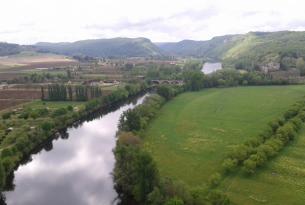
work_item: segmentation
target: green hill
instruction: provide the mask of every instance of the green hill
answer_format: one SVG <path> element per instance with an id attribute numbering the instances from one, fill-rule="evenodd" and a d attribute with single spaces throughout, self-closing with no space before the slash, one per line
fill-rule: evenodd
<path id="1" fill-rule="evenodd" d="M 35 45 L 40 51 L 57 53 L 67 55 L 84 55 L 94 57 L 138 57 L 155 56 L 160 55 L 159 48 L 155 45 L 148 39 L 144 38 L 114 38 L 112 39 L 105 39 L 87 40 L 79 41 L 71 43 L 38 43 Z"/>
<path id="2" fill-rule="evenodd" d="M 158 44 L 161 50 L 167 54 L 181 56 L 190 56 L 201 57 L 207 60 L 214 61 L 222 61 L 227 66 L 243 69 L 255 69 L 271 63 L 279 64 L 282 69 L 288 69 L 296 66 L 296 60 L 300 57 L 305 58 L 305 32 L 281 31 L 279 32 L 252 32 L 241 35 L 230 35 L 215 37 L 207 41 L 183 41 L 175 43 L 168 43 Z"/>

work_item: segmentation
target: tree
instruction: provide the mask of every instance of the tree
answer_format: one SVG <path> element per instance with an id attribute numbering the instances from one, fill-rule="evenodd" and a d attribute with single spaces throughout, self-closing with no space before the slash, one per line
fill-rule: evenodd
<path id="1" fill-rule="evenodd" d="M 239 162 L 235 159 L 227 158 L 229 159 L 224 160 L 224 162 L 222 164 L 223 169 L 227 172 L 231 172 L 237 167 L 238 163 Z"/>
<path id="2" fill-rule="evenodd" d="M 174 96 L 174 92 L 171 87 L 163 85 L 161 87 L 160 85 L 157 89 L 157 93 L 161 96 L 165 98 L 167 100 L 169 100 Z"/>
<path id="3" fill-rule="evenodd" d="M 255 172 L 256 166 L 256 162 L 251 159 L 248 159 L 244 161 L 243 166 L 243 171 L 247 174 L 253 174 Z"/>
<path id="4" fill-rule="evenodd" d="M 200 90 L 203 86 L 203 78 L 204 76 L 202 72 L 200 71 L 188 71 L 184 73 L 184 80 L 186 84 L 187 89 L 192 90 L 190 91 L 195 91 Z"/>
<path id="5" fill-rule="evenodd" d="M 303 76 L 305 75 L 305 62 L 303 58 L 301 57 L 297 59 L 296 64 L 296 68 L 300 71 L 300 75 Z"/>
<path id="6" fill-rule="evenodd" d="M 125 111 L 122 115 L 120 121 L 120 128 L 125 131 L 138 131 L 140 130 L 142 126 L 141 125 L 141 117 L 139 113 L 138 113 L 136 109 L 134 110 L 128 109 L 130 110 Z"/>

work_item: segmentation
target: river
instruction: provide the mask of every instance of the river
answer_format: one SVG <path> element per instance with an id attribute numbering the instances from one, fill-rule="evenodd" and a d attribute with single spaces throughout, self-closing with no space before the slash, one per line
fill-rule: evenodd
<path id="1" fill-rule="evenodd" d="M 13 182 L 15 186 L 13 190 L 4 193 L 7 205 L 107 205 L 116 204 L 115 200 L 117 195 L 113 187 L 113 182 L 111 174 L 114 167 L 115 160 L 112 150 L 114 149 L 116 142 L 115 136 L 118 129 L 119 118 L 124 111 L 142 103 L 147 94 L 132 102 L 121 106 L 114 111 L 98 117 L 90 121 L 84 122 L 77 127 L 68 128 L 66 134 L 51 142 L 46 148 L 31 156 L 31 161 L 19 167 L 14 173 L 15 177 Z"/>
<path id="2" fill-rule="evenodd" d="M 222 64 L 220 62 L 214 63 L 207 62 L 205 63 L 204 64 L 201 71 L 205 74 L 209 74 L 221 69 L 222 69 Z"/>

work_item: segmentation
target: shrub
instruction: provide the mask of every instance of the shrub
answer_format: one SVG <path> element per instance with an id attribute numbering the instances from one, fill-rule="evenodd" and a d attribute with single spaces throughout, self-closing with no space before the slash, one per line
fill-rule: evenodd
<path id="1" fill-rule="evenodd" d="M 50 122 L 43 122 L 41 125 L 41 129 L 42 127 L 43 131 L 48 132 L 54 127 L 54 124 Z"/>
<path id="2" fill-rule="evenodd" d="M 68 112 L 67 111 L 65 108 L 59 108 L 55 110 L 54 110 L 52 114 L 52 117 L 56 117 L 59 116 L 64 115 Z"/>
<path id="3" fill-rule="evenodd" d="M 174 98 L 174 93 L 175 95 L 173 88 L 169 86 L 161 85 L 163 86 L 159 86 L 157 89 L 157 93 L 161 96 L 165 98 L 166 100 L 170 100 L 173 96 Z"/>
<path id="4" fill-rule="evenodd" d="M 238 163 L 239 162 L 235 159 L 228 158 L 227 160 L 226 158 L 222 164 L 222 168 L 223 168 L 225 172 L 231 172 L 237 167 Z"/>
<path id="5" fill-rule="evenodd" d="M 210 187 L 214 187 L 218 186 L 221 180 L 221 175 L 218 173 L 216 173 L 212 175 L 209 179 L 208 183 Z"/>
<path id="6" fill-rule="evenodd" d="M 12 114 L 12 112 L 7 112 L 2 115 L 2 119 L 4 119 L 5 120 L 10 118 Z"/>

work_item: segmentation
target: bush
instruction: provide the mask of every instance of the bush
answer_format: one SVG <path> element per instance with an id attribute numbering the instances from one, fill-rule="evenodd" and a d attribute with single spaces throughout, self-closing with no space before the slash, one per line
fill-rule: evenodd
<path id="1" fill-rule="evenodd" d="M 249 174 L 253 174 L 255 172 L 256 166 L 256 162 L 251 159 L 248 159 L 243 162 L 243 166 L 242 169 L 244 173 Z"/>
<path id="2" fill-rule="evenodd" d="M 221 180 L 221 175 L 218 173 L 216 173 L 212 175 L 209 179 L 208 183 L 210 187 L 215 187 L 219 185 Z"/>
<path id="3" fill-rule="evenodd" d="M 50 122 L 43 122 L 41 125 L 41 129 L 42 127 L 43 131 L 47 132 L 51 131 L 51 130 L 54 126 L 54 124 Z"/>
<path id="4" fill-rule="evenodd" d="M 56 117 L 59 116 L 64 115 L 68 112 L 67 111 L 65 108 L 59 108 L 55 110 L 54 110 L 52 114 L 52 117 Z"/>
<path id="5" fill-rule="evenodd" d="M 157 87 L 157 93 L 161 96 L 165 98 L 166 100 L 170 100 L 173 96 L 174 97 L 175 94 L 173 88 L 172 88 L 169 86 L 162 85 L 162 86 Z"/>
<path id="6" fill-rule="evenodd" d="M 5 120 L 10 118 L 12 114 L 12 112 L 7 112 L 2 115 L 2 119 L 4 119 Z"/>
<path id="7" fill-rule="evenodd" d="M 238 161 L 235 159 L 228 158 L 227 160 L 226 158 L 222 164 L 222 167 L 224 171 L 228 173 L 229 172 L 231 172 L 235 170 L 238 164 Z"/>

